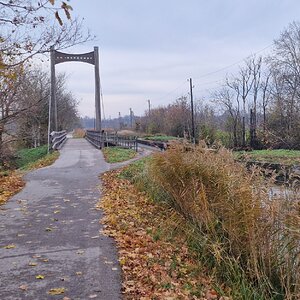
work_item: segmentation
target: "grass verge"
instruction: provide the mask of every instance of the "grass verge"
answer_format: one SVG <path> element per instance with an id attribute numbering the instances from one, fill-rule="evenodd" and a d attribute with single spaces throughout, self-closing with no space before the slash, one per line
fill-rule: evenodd
<path id="1" fill-rule="evenodd" d="M 51 165 L 54 163 L 59 156 L 59 152 L 57 151 L 53 151 L 34 161 L 34 160 L 31 161 L 21 167 L 20 170 L 28 171 L 33 170 Z"/>
<path id="2" fill-rule="evenodd" d="M 131 182 L 123 177 L 132 177 L 143 166 L 143 162 L 138 162 L 127 168 L 124 172 L 116 171 L 106 173 L 102 177 L 104 196 L 97 206 L 105 211 L 105 216 L 102 222 L 106 225 L 103 233 L 114 238 L 118 244 L 119 254 L 119 260 L 123 273 L 123 289 L 124 299 L 229 299 L 224 296 L 219 298 L 213 276 L 204 275 L 205 271 L 194 253 L 190 252 L 188 246 L 188 237 L 193 235 L 193 228 L 188 226 L 183 217 L 171 207 L 153 202 L 145 193 L 138 191 Z"/>
<path id="3" fill-rule="evenodd" d="M 248 161 L 250 160 L 254 161 L 258 161 L 272 163 L 278 163 L 286 165 L 289 165 L 300 164 L 300 151 L 298 150 L 291 150 L 280 149 L 276 150 L 255 150 L 247 152 L 245 151 L 240 151 L 234 152 L 235 157 L 240 160 Z"/>
<path id="4" fill-rule="evenodd" d="M 18 192 L 24 187 L 25 183 L 22 178 L 24 171 L 28 171 L 40 168 L 51 165 L 59 156 L 59 152 L 55 151 L 47 154 L 47 146 L 43 146 L 35 149 L 24 149 L 18 152 L 19 158 L 17 164 L 19 167 L 19 169 L 12 171 L 6 171 L 0 172 L 0 205 L 4 204 L 8 199 Z"/>
<path id="5" fill-rule="evenodd" d="M 135 157 L 136 156 L 136 152 L 134 150 L 130 149 L 126 149 L 118 147 L 107 147 L 102 150 L 102 151 L 104 155 L 105 159 L 108 163 L 114 163 L 126 161 L 131 159 Z"/>
<path id="6" fill-rule="evenodd" d="M 188 151 L 182 146 L 178 146 L 164 153 L 158 153 L 143 166 L 141 162 L 134 164 L 122 172 L 119 176 L 128 178 L 141 190 L 157 203 L 161 205 L 161 210 L 165 210 L 165 206 L 172 208 L 183 218 L 184 222 L 179 223 L 178 227 L 190 229 L 184 230 L 189 249 L 208 273 L 220 283 L 216 289 L 220 296 L 224 292 L 233 299 L 257 300 L 261 299 L 299 299 L 300 291 L 299 255 L 300 235 L 299 194 L 290 193 L 286 199 L 283 192 L 270 196 L 270 187 L 272 183 L 264 180 L 259 174 L 259 170 L 254 169 L 250 172 L 245 169 L 242 164 L 235 163 L 231 153 L 222 148 L 213 152 L 200 146 Z"/>
<path id="7" fill-rule="evenodd" d="M 17 168 L 21 169 L 25 167 L 29 164 L 35 162 L 39 159 L 47 155 L 48 150 L 48 146 L 46 145 L 40 147 L 29 149 L 23 149 L 18 151 L 17 153 L 17 157 L 18 157 L 16 162 Z"/>

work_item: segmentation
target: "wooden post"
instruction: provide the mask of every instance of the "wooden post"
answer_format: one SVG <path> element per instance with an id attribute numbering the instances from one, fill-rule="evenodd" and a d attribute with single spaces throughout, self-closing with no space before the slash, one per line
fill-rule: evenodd
<path id="1" fill-rule="evenodd" d="M 100 83 L 99 64 L 99 54 L 98 47 L 94 47 L 95 71 L 95 100 L 96 118 L 96 129 L 97 131 L 101 131 L 101 113 L 100 94 Z"/>

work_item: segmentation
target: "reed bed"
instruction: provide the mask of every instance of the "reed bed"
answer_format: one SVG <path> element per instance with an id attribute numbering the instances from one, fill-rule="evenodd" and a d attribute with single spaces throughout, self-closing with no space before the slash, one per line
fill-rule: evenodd
<path id="1" fill-rule="evenodd" d="M 271 195 L 270 191 L 273 184 L 272 180 L 263 178 L 259 169 L 254 168 L 249 171 L 242 164 L 235 162 L 231 152 L 223 148 L 210 150 L 204 144 L 187 149 L 184 145 L 178 145 L 164 153 L 157 153 L 147 164 L 143 174 L 138 181 L 156 200 L 167 202 L 179 211 L 191 225 L 189 237 L 191 246 L 198 252 L 199 259 L 231 290 L 232 299 L 300 299 L 300 202 L 298 193 L 289 193 L 288 198 L 281 193 Z"/>

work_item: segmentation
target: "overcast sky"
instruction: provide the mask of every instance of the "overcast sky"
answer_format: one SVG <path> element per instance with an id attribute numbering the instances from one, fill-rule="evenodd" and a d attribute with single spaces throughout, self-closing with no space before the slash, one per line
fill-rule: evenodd
<path id="1" fill-rule="evenodd" d="M 85 25 L 96 36 L 96 40 L 83 46 L 75 46 L 64 52 L 79 53 L 92 51 L 94 46 L 100 46 L 100 71 L 104 100 L 105 117 L 117 117 L 119 111 L 123 115 L 129 114 L 130 106 L 136 115 L 142 115 L 147 108 L 147 99 L 150 99 L 153 107 L 170 103 L 179 97 L 188 93 L 188 78 L 192 77 L 195 85 L 194 92 L 196 98 L 204 97 L 208 100 L 210 91 L 217 87 L 225 76 L 236 71 L 237 63 L 253 53 L 267 54 L 273 41 L 290 22 L 300 20 L 300 0 L 294 0 L 154 0 L 98 0 L 78 1 L 72 0 L 73 13 L 85 19 Z M 68 87 L 80 101 L 79 111 L 82 116 L 94 116 L 94 73 L 92 65 L 81 63 L 67 63 L 56 65 L 58 71 L 65 72 L 68 76 Z"/>

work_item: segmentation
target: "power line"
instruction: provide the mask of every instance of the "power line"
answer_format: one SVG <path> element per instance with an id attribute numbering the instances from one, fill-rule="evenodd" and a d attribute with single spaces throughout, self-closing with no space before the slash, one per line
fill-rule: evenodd
<path id="1" fill-rule="evenodd" d="M 207 77 L 211 75 L 215 74 L 230 68 L 244 61 L 248 58 L 252 56 L 254 56 L 260 53 L 273 46 L 273 43 L 270 44 L 262 49 L 239 60 L 229 65 L 224 67 L 208 73 L 202 75 L 194 79 L 195 80 L 202 78 Z"/>
<path id="2" fill-rule="evenodd" d="M 155 99 L 158 101 L 172 94 L 184 85 L 186 85 L 186 81 L 183 82 L 183 83 L 178 86 L 174 89 L 169 92 L 168 92 L 159 98 Z"/>
<path id="3" fill-rule="evenodd" d="M 219 84 L 223 82 L 223 79 L 219 79 L 221 80 L 216 80 L 207 82 L 199 83 L 199 85 L 204 86 L 204 85 L 208 85 L 212 84 L 219 83 Z"/>
<path id="4" fill-rule="evenodd" d="M 193 79 L 194 81 L 203 78 L 208 77 L 211 75 L 221 72 L 239 64 L 240 63 L 244 61 L 248 58 L 250 57 L 258 54 L 273 46 L 274 45 L 273 42 L 272 43 L 265 47 L 260 50 L 259 50 L 252 54 L 250 54 L 247 56 L 231 64 L 211 72 L 206 73 L 200 76 Z M 183 83 L 178 86 L 174 89 L 173 89 L 162 96 L 156 99 L 156 101 L 160 101 L 162 99 L 167 97 L 172 94 L 184 85 L 186 84 L 186 81 L 183 82 Z M 199 83 L 199 85 L 203 85 L 215 83 L 221 83 L 222 80 L 218 80 L 216 81 L 207 82 L 203 83 Z M 199 93 L 199 91 L 203 91 L 203 89 L 201 90 L 197 90 Z"/>

